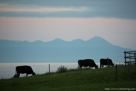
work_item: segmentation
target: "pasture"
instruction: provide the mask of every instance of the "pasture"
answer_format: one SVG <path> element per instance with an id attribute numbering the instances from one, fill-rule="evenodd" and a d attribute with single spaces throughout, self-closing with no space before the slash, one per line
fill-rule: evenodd
<path id="1" fill-rule="evenodd" d="M 115 82 L 115 65 L 114 67 L 110 67 L 95 69 L 86 68 L 84 69 L 68 69 L 68 71 L 61 73 L 53 72 L 55 73 L 45 73 L 45 74 L 28 77 L 19 78 L 3 79 L 0 80 L 0 91 L 92 91 L 103 91 L 110 90 L 113 88 L 118 88 L 116 89 L 123 88 L 130 88 L 128 89 L 135 88 L 136 91 L 136 69 L 134 65 L 131 66 L 130 71 L 130 81 L 128 81 L 128 73 L 125 69 L 125 66 L 121 65 L 119 67 L 118 65 L 117 78 L 117 82 Z"/>

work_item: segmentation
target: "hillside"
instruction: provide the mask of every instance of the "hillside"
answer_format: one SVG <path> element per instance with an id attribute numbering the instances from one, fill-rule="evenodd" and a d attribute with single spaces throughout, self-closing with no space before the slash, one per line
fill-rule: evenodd
<path id="1" fill-rule="evenodd" d="M 72 69 L 64 73 L 48 73 L 41 75 L 34 76 L 21 78 L 3 79 L 0 80 L 0 91 L 38 91 L 105 91 L 106 89 L 107 88 L 111 90 L 113 88 L 117 89 L 124 88 L 124 89 L 127 88 L 132 89 L 133 87 L 136 91 L 136 75 L 135 66 L 133 65 L 130 70 L 130 81 L 128 81 L 128 75 L 127 71 L 123 70 L 126 68 L 123 66 L 118 66 L 117 78 L 117 82 L 115 82 L 115 67 L 110 67 L 99 69 Z"/>
<path id="2" fill-rule="evenodd" d="M 112 62 L 123 62 L 124 60 L 124 56 L 123 52 L 131 49 L 122 48 L 111 44 L 107 41 L 100 37 L 99 37 L 96 36 L 91 39 L 87 41 L 84 41 L 80 39 L 78 39 L 71 41 L 65 41 L 61 39 L 58 38 L 54 40 L 48 42 L 38 41 L 31 42 L 25 41 L 16 41 L 4 40 L 0 40 L 0 62 L 22 62 L 77 62 L 77 60 L 82 59 L 90 58 L 95 60 L 95 62 L 100 62 L 98 61 L 102 58 L 110 58 L 114 61 Z"/>

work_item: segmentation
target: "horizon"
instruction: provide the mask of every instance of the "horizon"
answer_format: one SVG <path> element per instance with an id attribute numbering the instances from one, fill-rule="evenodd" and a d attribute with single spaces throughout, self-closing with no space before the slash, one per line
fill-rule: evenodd
<path id="1" fill-rule="evenodd" d="M 39 40 L 44 42 L 51 41 L 57 38 L 59 38 L 66 41 L 71 41 L 77 39 L 81 39 L 85 41 L 89 40 L 95 36 L 97 36 L 101 37 L 112 44 L 115 45 L 125 48 L 136 50 L 136 41 L 135 43 L 136 35 L 136 4 L 135 6 L 136 0 L 130 0 L 132 1 L 124 0 L 117 1 L 101 0 L 85 0 L 87 1 L 79 0 L 71 0 L 67 1 L 61 0 L 53 1 L 55 0 L 48 1 L 50 0 L 40 0 L 33 2 L 33 0 L 26 0 L 20 1 L 12 0 L 14 1 L 9 0 L 3 1 L 4 0 L 0 1 L 0 39 L 7 40 L 27 41 L 32 42 Z"/>

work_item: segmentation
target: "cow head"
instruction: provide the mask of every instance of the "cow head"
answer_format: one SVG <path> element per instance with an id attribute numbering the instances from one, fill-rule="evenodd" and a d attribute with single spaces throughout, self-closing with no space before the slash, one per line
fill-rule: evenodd
<path id="1" fill-rule="evenodd" d="M 33 76 L 36 75 L 34 72 L 32 74 Z"/>
<path id="2" fill-rule="evenodd" d="M 98 67 L 98 65 L 96 65 L 95 68 L 96 70 Z"/>
<path id="3" fill-rule="evenodd" d="M 112 68 L 114 65 L 114 63 L 112 63 Z"/>

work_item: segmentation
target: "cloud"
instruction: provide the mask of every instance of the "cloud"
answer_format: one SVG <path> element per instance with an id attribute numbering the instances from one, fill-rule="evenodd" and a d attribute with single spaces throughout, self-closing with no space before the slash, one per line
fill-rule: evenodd
<path id="1" fill-rule="evenodd" d="M 29 10 L 27 11 L 7 11 L 9 12 L 5 11 L 0 11 L 0 17 L 32 17 L 47 18 L 56 18 L 54 17 L 59 18 L 114 18 L 129 19 L 136 19 L 136 14 L 134 14 L 123 12 L 121 14 L 117 12 L 115 13 L 114 11 L 114 13 L 111 11 L 108 12 L 104 11 L 106 12 L 99 11 L 85 10 L 81 11 L 83 10 L 79 11 L 81 10 L 68 10 L 68 9 L 64 11 L 63 12 L 64 8 L 63 10 L 58 10 L 57 12 L 57 10 L 53 12 L 54 11 L 49 11 L 37 12 L 37 10 L 29 12 Z"/>
<path id="2" fill-rule="evenodd" d="M 46 17 L 56 17 L 60 18 L 64 17 L 81 18 L 96 18 L 100 17 L 107 18 L 113 18 L 132 19 L 136 19 L 136 4 L 135 6 L 136 0 L 98 0 L 60 0 L 22 0 L 0 0 L 0 17 L 41 17 L 39 18 Z"/>
<path id="3" fill-rule="evenodd" d="M 27 11 L 32 12 L 39 12 L 52 11 L 50 12 L 57 11 L 78 11 L 87 9 L 84 7 L 80 7 L 82 8 L 26 8 L 28 9 L 21 8 L 17 9 L 19 8 L 0 8 L 0 11 L 3 11 L 8 12 L 6 11 L 11 12 L 11 11 L 14 12 L 23 12 L 21 11 L 25 12 L 29 12 Z"/>
<path id="4" fill-rule="evenodd" d="M 0 4 L 0 7 L 6 6 L 4 4 Z"/>

